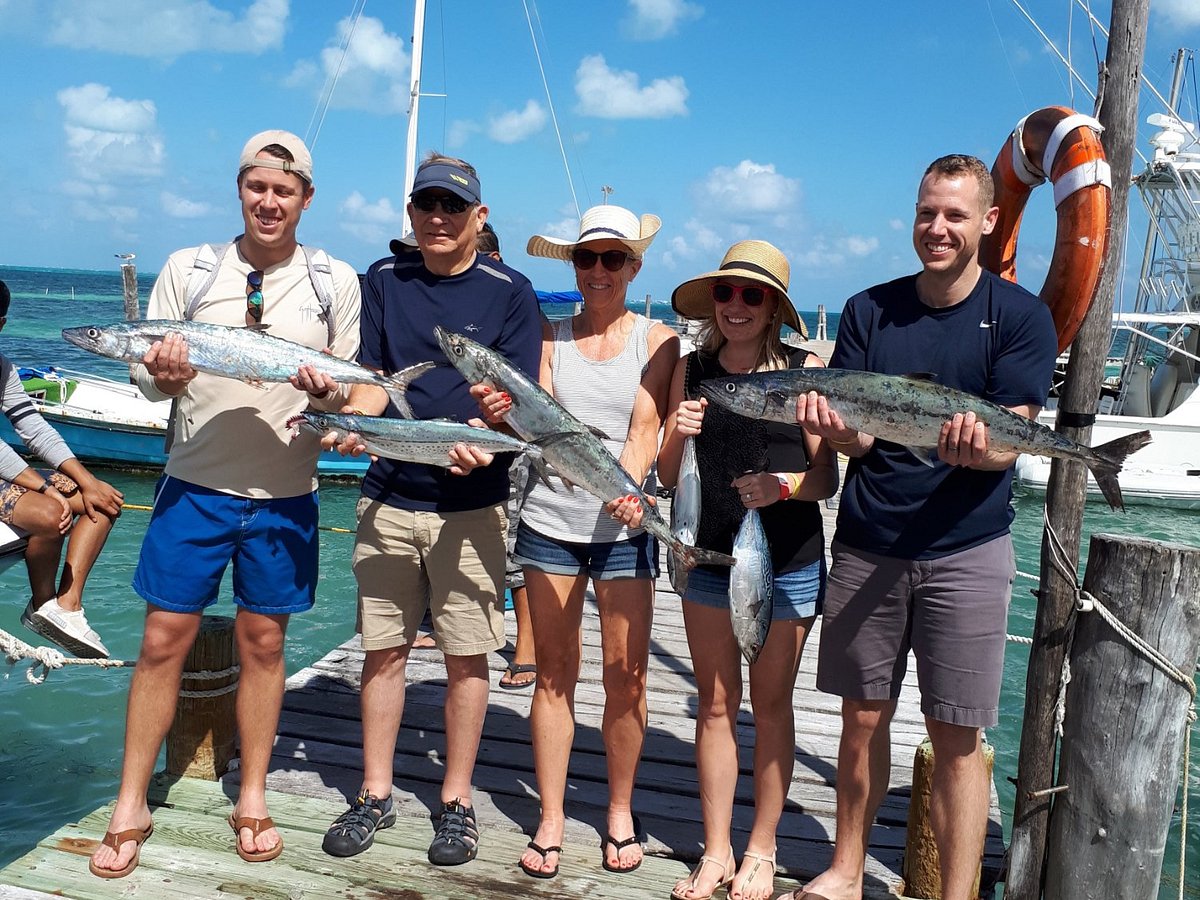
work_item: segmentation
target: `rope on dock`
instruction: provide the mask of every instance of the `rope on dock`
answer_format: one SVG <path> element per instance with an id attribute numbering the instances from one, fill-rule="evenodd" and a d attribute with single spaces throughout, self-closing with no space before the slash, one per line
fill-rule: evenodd
<path id="1" fill-rule="evenodd" d="M 50 647 L 35 647 L 24 642 L 8 632 L 0 630 L 0 649 L 11 666 L 26 658 L 35 662 L 25 673 L 27 681 L 35 685 L 43 684 L 52 669 L 75 665 L 105 668 L 133 667 L 135 662 L 109 659 L 82 659 L 65 656 L 61 651 Z"/>
<path id="2" fill-rule="evenodd" d="M 182 676 L 183 680 L 197 680 L 201 681 L 222 679 L 227 677 L 239 675 L 240 671 L 240 664 L 235 664 L 225 669 L 216 671 L 205 670 L 198 672 L 184 672 Z M 181 689 L 178 696 L 182 698 L 212 698 L 235 692 L 238 688 L 238 681 L 234 680 L 233 682 L 219 689 L 196 691 Z"/>

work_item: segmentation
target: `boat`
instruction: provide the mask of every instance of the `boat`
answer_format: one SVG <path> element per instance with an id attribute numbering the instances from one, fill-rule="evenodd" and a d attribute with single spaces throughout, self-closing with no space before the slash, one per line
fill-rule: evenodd
<path id="1" fill-rule="evenodd" d="M 56 429 L 78 459 L 89 465 L 138 470 L 156 470 L 164 468 L 167 457 L 165 445 L 170 406 L 169 401 L 150 401 L 134 385 L 99 375 L 52 367 L 21 367 L 18 371 L 24 388 L 43 418 Z M 368 457 L 345 457 L 327 450 L 318 459 L 318 474 L 329 477 L 359 477 L 367 470 Z M 0 416 L 0 438 L 23 454 L 28 452 L 6 417 Z"/>
<path id="2" fill-rule="evenodd" d="M 23 559 L 28 541 L 27 536 L 20 530 L 0 522 L 0 573 L 2 573 L 19 561 Z"/>
<path id="3" fill-rule="evenodd" d="M 1154 155 L 1134 181 L 1148 212 L 1149 222 L 1133 311 L 1113 313 L 1113 338 L 1091 441 L 1095 446 L 1142 429 L 1150 430 L 1153 442 L 1128 459 L 1119 477 L 1125 503 L 1200 509 L 1200 392 L 1196 392 L 1200 358 L 1200 130 L 1172 112 L 1151 114 L 1146 122 L 1160 130 L 1149 139 Z M 1025 455 L 1018 459 L 1015 476 L 1020 486 L 1044 492 L 1050 475 L 1050 459 Z M 1177 110 L 1186 57 L 1180 50 L 1168 109 Z M 1037 420 L 1053 428 L 1057 399 L 1053 395 Z M 1098 488 L 1089 474 L 1088 499 L 1101 499 Z"/>

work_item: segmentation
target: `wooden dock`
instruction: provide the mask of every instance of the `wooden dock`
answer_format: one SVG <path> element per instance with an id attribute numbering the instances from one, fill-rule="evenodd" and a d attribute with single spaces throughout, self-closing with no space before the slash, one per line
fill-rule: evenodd
<path id="1" fill-rule="evenodd" d="M 657 587 L 649 673 L 649 725 L 633 803 L 641 821 L 648 858 L 635 874 L 610 874 L 600 867 L 607 787 L 600 727 L 603 701 L 597 621 L 591 594 L 585 610 L 584 659 L 576 702 L 577 727 L 567 786 L 567 826 L 560 877 L 540 882 L 524 876 L 515 864 L 537 821 L 538 806 L 528 727 L 529 691 L 492 690 L 474 780 L 474 802 L 481 829 L 480 857 L 468 865 L 446 869 L 429 865 L 424 854 L 432 836 L 431 811 L 438 807 L 444 745 L 445 672 L 438 651 L 413 651 L 404 717 L 395 759 L 397 827 L 379 832 L 374 848 L 344 861 L 325 855 L 320 848 L 323 832 L 361 785 L 361 732 L 358 691 L 362 652 L 355 638 L 289 679 L 269 782 L 271 810 L 287 845 L 278 861 L 244 864 L 233 851 L 234 836 L 225 822 L 239 773 L 235 769 L 220 783 L 159 778 L 154 787 L 156 832 L 143 849 L 139 869 L 125 880 L 105 882 L 90 875 L 86 861 L 106 827 L 111 807 L 105 807 L 43 839 L 35 849 L 0 872 L 0 900 L 54 896 L 85 898 L 123 896 L 195 898 L 344 898 L 358 900 L 547 896 L 566 898 L 665 898 L 703 851 L 693 743 L 696 700 L 679 602 L 663 577 Z M 791 890 L 824 869 L 829 862 L 834 834 L 836 755 L 840 727 L 839 700 L 814 690 L 819 621 L 804 655 L 794 699 L 797 724 L 796 765 L 788 803 L 779 827 L 777 891 Z M 912 664 L 893 726 L 891 787 L 872 831 L 865 895 L 875 899 L 902 895 L 901 871 L 914 752 L 925 733 Z M 744 849 L 752 812 L 752 724 L 747 699 L 738 721 L 741 765 L 734 817 L 734 850 Z M 997 796 L 993 786 L 983 883 L 992 884 L 1004 852 Z M 493 684 L 505 661 L 493 654 Z"/>

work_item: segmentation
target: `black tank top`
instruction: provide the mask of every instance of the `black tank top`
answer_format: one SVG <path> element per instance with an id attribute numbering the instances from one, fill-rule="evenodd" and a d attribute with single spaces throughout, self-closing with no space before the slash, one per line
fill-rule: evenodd
<path id="1" fill-rule="evenodd" d="M 729 554 L 734 537 L 746 510 L 730 483 L 734 478 L 749 472 L 805 472 L 811 465 L 804 447 L 804 431 L 797 425 L 787 425 L 740 417 L 711 402 L 706 408 L 701 434 L 696 439 L 697 462 L 702 486 L 702 506 L 696 546 Z M 798 570 L 818 561 L 824 553 L 822 518 L 816 501 L 780 501 L 758 510 L 771 548 L 773 570 L 777 575 Z M 685 394 L 688 398 L 699 397 L 698 386 L 701 380 L 727 376 L 716 355 L 694 350 L 687 358 Z M 810 352 L 798 347 L 788 352 L 788 368 L 802 368 Z"/>

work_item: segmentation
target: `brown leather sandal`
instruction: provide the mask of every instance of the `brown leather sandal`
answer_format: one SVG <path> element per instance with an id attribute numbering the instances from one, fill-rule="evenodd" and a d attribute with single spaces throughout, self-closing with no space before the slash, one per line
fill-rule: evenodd
<path id="1" fill-rule="evenodd" d="M 255 839 L 262 832 L 276 826 L 270 817 L 259 818 L 247 817 L 236 817 L 231 813 L 227 821 L 235 835 L 235 845 L 236 851 L 240 858 L 247 862 L 265 862 L 275 859 L 281 854 L 283 847 L 282 837 L 274 847 L 261 851 L 247 851 L 242 846 L 240 836 L 241 829 L 245 828 L 250 830 Z"/>
<path id="2" fill-rule="evenodd" d="M 133 857 L 122 869 L 108 869 L 97 867 L 93 860 L 89 860 L 89 869 L 93 875 L 101 878 L 110 879 L 121 878 L 127 876 L 138 866 L 140 859 L 140 847 L 153 834 L 154 824 L 152 820 L 150 824 L 145 830 L 137 828 L 124 830 L 120 832 L 107 832 L 101 842 L 118 852 L 123 844 L 130 841 L 137 842 Z"/>

